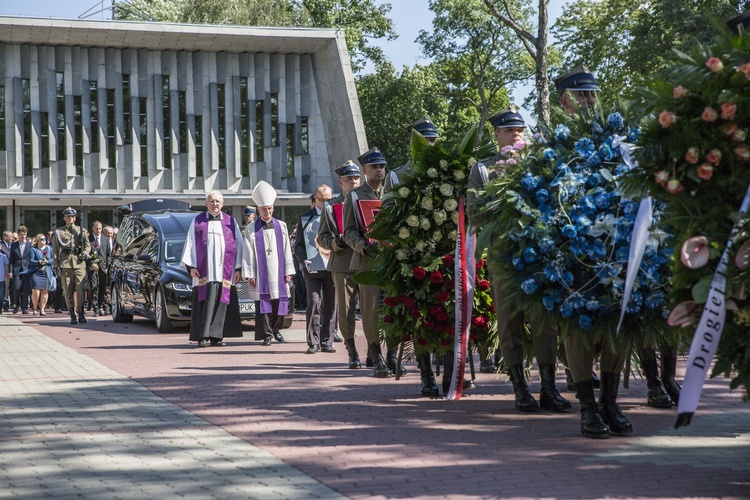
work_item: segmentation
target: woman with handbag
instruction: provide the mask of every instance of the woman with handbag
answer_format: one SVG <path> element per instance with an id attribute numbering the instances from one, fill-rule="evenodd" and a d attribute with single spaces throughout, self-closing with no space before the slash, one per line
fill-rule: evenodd
<path id="1" fill-rule="evenodd" d="M 46 236 L 42 234 L 38 234 L 34 239 L 34 246 L 31 251 L 29 273 L 31 278 L 32 296 L 33 315 L 47 316 L 45 311 L 48 298 L 48 291 L 53 281 L 52 268 L 52 247 L 48 245 Z"/>

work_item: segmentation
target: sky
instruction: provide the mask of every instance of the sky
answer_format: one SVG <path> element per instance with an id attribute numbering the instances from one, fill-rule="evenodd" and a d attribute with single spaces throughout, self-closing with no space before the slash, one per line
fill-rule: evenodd
<path id="1" fill-rule="evenodd" d="M 428 7 L 428 0 L 375 0 L 376 4 L 390 3 L 392 7 L 389 15 L 394 23 L 394 28 L 399 37 L 394 41 L 386 41 L 374 40 L 374 44 L 382 47 L 386 55 L 398 70 L 405 66 L 412 66 L 416 64 L 428 64 L 430 60 L 422 55 L 420 46 L 415 41 L 421 30 L 430 31 L 433 16 Z M 85 13 L 90 13 L 89 20 L 110 19 L 108 11 L 101 11 L 111 5 L 112 0 L 0 0 L 0 15 L 17 15 L 33 17 L 77 18 Z M 562 8 L 570 0 L 551 0 L 549 10 L 550 26 L 560 14 Z M 533 82 L 515 90 L 513 94 L 514 101 L 520 106 L 526 96 L 533 92 Z"/>

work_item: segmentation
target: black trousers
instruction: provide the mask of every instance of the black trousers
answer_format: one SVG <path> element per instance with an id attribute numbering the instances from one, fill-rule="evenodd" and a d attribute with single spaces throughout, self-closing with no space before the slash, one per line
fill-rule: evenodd
<path id="1" fill-rule="evenodd" d="M 304 269 L 303 271 L 306 289 L 307 306 L 306 311 L 306 328 L 308 345 L 331 345 L 333 338 L 336 321 L 336 311 L 335 288 L 331 272 L 327 271 L 322 271 L 311 273 Z"/>
<path id="2" fill-rule="evenodd" d="M 272 312 L 268 313 L 260 313 L 261 307 L 261 301 L 255 301 L 255 340 L 263 340 L 267 337 L 273 336 L 274 333 L 279 331 L 283 323 L 283 317 L 279 317 L 279 299 L 271 299 Z"/>

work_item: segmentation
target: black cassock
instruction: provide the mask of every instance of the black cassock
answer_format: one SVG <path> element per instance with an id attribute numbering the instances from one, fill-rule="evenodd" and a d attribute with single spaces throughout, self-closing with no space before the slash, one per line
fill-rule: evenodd
<path id="1" fill-rule="evenodd" d="M 192 309 L 189 341 L 207 340 L 211 338 L 216 340 L 227 337 L 243 337 L 236 286 L 232 286 L 230 290 L 230 304 L 225 304 L 220 301 L 221 287 L 221 282 L 208 282 L 206 293 L 206 300 L 201 303 L 198 299 L 197 287 L 193 287 L 192 300 Z"/>

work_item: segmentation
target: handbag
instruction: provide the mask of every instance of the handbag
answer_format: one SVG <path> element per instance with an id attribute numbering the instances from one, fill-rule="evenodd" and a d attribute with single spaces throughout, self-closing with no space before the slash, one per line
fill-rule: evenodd
<path id="1" fill-rule="evenodd" d="M 52 275 L 51 279 L 49 280 L 48 287 L 48 291 L 55 291 L 57 288 L 57 279 L 55 275 Z"/>

